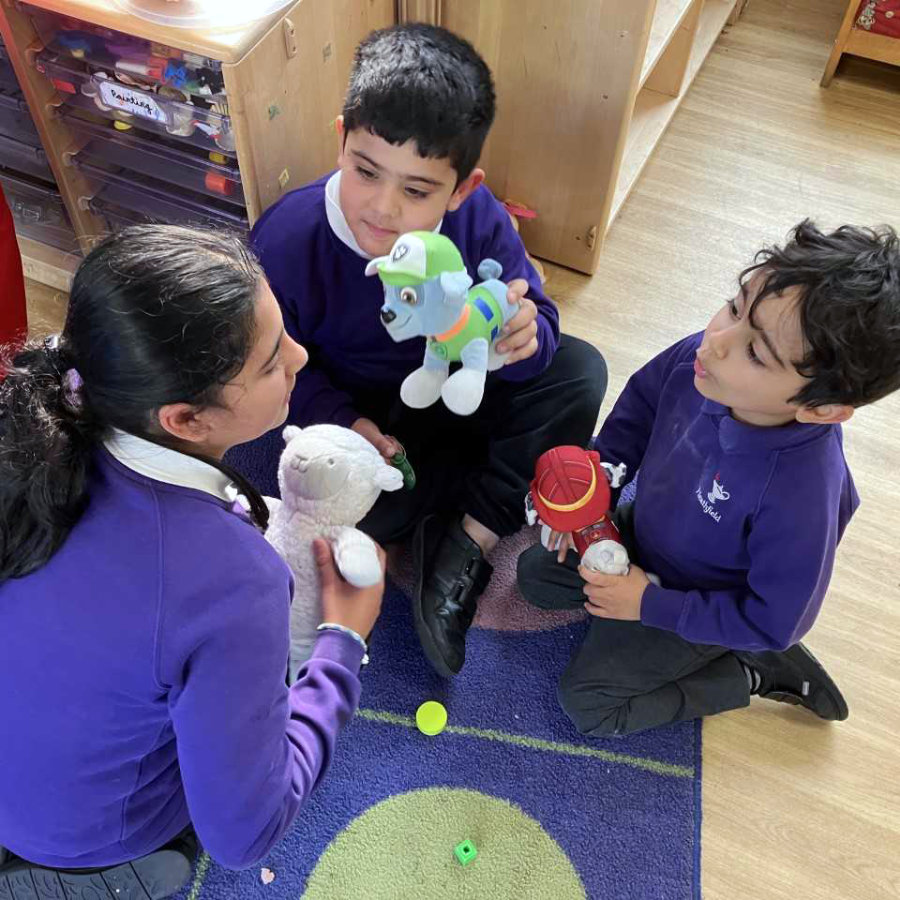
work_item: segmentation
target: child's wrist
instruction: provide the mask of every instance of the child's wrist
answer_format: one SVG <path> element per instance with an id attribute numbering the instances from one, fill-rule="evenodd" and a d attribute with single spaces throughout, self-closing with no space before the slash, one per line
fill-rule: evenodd
<path id="1" fill-rule="evenodd" d="M 317 628 L 318 632 L 332 631 L 344 634 L 353 639 L 363 649 L 363 657 L 360 665 L 367 665 L 369 661 L 368 646 L 364 638 L 352 628 L 343 625 L 339 623 L 327 622 L 323 622 Z"/>

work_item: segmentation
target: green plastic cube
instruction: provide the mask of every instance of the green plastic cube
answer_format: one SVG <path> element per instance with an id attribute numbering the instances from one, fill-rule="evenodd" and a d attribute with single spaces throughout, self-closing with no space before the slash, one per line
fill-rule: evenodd
<path id="1" fill-rule="evenodd" d="M 465 867 L 475 859 L 477 855 L 477 850 L 473 842 L 467 839 L 458 844 L 454 849 L 454 853 L 459 863 Z"/>

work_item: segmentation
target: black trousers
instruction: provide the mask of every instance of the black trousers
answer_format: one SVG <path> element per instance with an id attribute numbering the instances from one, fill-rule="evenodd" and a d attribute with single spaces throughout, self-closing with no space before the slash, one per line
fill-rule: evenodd
<path id="1" fill-rule="evenodd" d="M 585 639 L 562 674 L 557 694 L 562 708 L 582 734 L 598 737 L 622 735 L 749 705 L 750 694 L 747 678 L 739 660 L 729 649 L 719 646 L 691 643 L 673 632 L 644 625 L 638 621 L 622 621 L 592 617 Z M 579 609 L 586 599 L 582 591 L 584 582 L 577 571 L 579 556 L 570 550 L 564 563 L 559 565 L 555 555 L 538 544 L 524 552 L 518 560 L 518 586 L 525 599 L 537 607 L 548 609 Z M 615 514 L 625 545 L 633 552 L 630 506 Z"/>
<path id="2" fill-rule="evenodd" d="M 405 407 L 396 396 L 386 400 L 383 394 L 355 398 L 357 409 L 402 443 L 418 478 L 414 490 L 383 494 L 359 527 L 382 544 L 402 539 L 430 512 L 467 513 L 500 536 L 514 534 L 524 523 L 524 501 L 537 459 L 546 449 L 563 444 L 586 445 L 594 432 L 600 408 L 607 386 L 607 370 L 603 357 L 591 344 L 563 334 L 553 361 L 542 374 L 525 382 L 511 382 L 489 375 L 483 401 L 474 415 L 461 417 L 448 411 L 441 401 L 422 411 Z"/>

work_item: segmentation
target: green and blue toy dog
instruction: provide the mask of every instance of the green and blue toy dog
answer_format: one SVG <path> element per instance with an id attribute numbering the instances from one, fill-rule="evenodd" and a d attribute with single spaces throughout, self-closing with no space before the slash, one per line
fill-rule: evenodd
<path id="1" fill-rule="evenodd" d="M 478 408 L 483 396 L 487 372 L 501 368 L 506 358 L 494 350 L 504 324 L 516 314 L 518 306 L 507 301 L 507 285 L 499 280 L 503 268 L 495 260 L 484 259 L 476 269 L 482 282 L 474 286 L 457 248 L 449 238 L 438 233 L 417 231 L 400 235 L 389 255 L 371 260 L 365 270 L 367 275 L 378 274 L 384 286 L 385 302 L 380 312 L 381 320 L 391 337 L 398 342 L 419 336 L 428 338 L 423 365 L 408 375 L 401 385 L 401 398 L 406 405 L 415 408 L 426 408 L 442 397 L 448 409 L 459 415 L 469 415 Z M 450 375 L 450 363 L 462 363 L 459 370 Z"/>

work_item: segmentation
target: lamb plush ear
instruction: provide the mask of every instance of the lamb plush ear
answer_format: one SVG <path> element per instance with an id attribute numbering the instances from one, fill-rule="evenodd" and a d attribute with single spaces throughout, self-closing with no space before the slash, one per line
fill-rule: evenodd
<path id="1" fill-rule="evenodd" d="M 301 434 L 301 428 L 291 425 L 287 425 L 283 431 L 283 437 L 286 445 L 295 438 Z"/>
<path id="2" fill-rule="evenodd" d="M 440 275 L 440 282 L 441 288 L 445 296 L 445 301 L 457 297 L 465 297 L 466 293 L 473 283 L 472 279 L 465 270 L 454 272 L 442 272 Z"/>
<path id="3" fill-rule="evenodd" d="M 378 469 L 375 480 L 376 486 L 385 491 L 391 491 L 398 490 L 403 487 L 403 477 L 401 472 L 396 467 L 386 464 Z"/>

